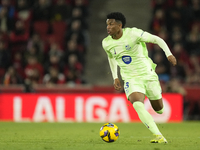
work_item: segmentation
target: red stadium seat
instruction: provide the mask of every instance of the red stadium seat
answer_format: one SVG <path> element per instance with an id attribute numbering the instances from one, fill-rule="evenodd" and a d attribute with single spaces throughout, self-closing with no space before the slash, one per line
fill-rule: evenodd
<path id="1" fill-rule="evenodd" d="M 36 21 L 35 23 L 34 21 L 33 28 L 34 32 L 35 32 L 41 35 L 42 36 L 46 35 L 48 33 L 49 29 L 49 23 L 46 21 Z"/>
<path id="2" fill-rule="evenodd" d="M 57 22 L 53 22 L 52 25 L 52 35 L 50 35 L 54 38 L 55 42 L 59 43 L 63 48 L 64 41 L 64 37 L 67 29 L 67 24 L 63 21 L 55 21 Z"/>
<path id="3" fill-rule="evenodd" d="M 0 78 L 2 78 L 3 77 L 5 73 L 5 69 L 4 68 L 0 68 Z"/>
<path id="4" fill-rule="evenodd" d="M 65 33 L 67 29 L 67 24 L 63 21 L 55 21 L 57 22 L 53 22 L 52 25 L 52 31 L 54 35 L 58 35 L 63 36 Z"/>

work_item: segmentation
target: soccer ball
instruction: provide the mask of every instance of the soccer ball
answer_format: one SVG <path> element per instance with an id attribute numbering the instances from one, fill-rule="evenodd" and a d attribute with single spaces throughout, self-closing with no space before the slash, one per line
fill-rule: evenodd
<path id="1" fill-rule="evenodd" d="M 103 125 L 100 129 L 100 137 L 101 137 L 103 141 L 108 142 L 108 143 L 113 142 L 117 140 L 120 134 L 119 128 L 114 124 L 110 123 L 107 123 Z"/>

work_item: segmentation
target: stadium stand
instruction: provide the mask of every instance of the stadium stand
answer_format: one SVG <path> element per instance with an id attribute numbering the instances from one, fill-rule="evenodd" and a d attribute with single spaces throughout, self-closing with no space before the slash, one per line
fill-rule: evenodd
<path id="1" fill-rule="evenodd" d="M 156 69 L 157 72 L 162 85 L 163 85 L 163 92 L 171 92 L 178 93 L 182 94 L 185 100 L 185 106 L 184 110 L 187 111 L 187 116 L 190 118 L 192 115 L 200 113 L 198 111 L 200 104 L 199 90 L 200 80 L 200 40 L 200 1 L 198 0 L 151 0 L 152 8 L 152 18 L 149 26 L 149 30 L 153 33 L 161 37 L 166 41 L 172 52 L 175 56 L 177 58 L 178 64 L 176 67 L 166 65 L 167 60 L 165 56 L 161 52 L 160 48 L 149 44 L 150 54 L 152 58 L 158 65 Z M 196 107 L 194 110 L 194 105 Z"/>
<path id="2" fill-rule="evenodd" d="M 57 84 L 83 84 L 82 74 L 84 73 L 84 59 L 85 55 L 83 52 L 87 51 L 87 44 L 83 42 L 85 39 L 84 32 L 87 32 L 88 28 L 87 23 L 89 0 L 15 0 L 2 0 L 0 4 L 0 73 L 1 83 L 4 85 L 8 85 L 25 84 L 25 87 L 30 86 L 35 86 L 38 84 L 52 85 Z M 68 47 L 68 42 L 75 43 L 72 48 L 76 50 L 71 53 Z"/>
<path id="3" fill-rule="evenodd" d="M 87 33 L 89 29 L 88 20 L 90 14 L 89 12 L 90 0 L 1 0 L 0 5 L 0 82 L 1 80 L 0 92 L 70 92 L 74 91 L 83 92 L 115 92 L 112 87 L 102 87 L 90 86 L 82 87 L 86 82 L 83 78 L 88 44 Z M 150 57 L 158 64 L 156 70 L 159 76 L 162 87 L 164 93 L 169 92 L 182 94 L 185 100 L 185 111 L 188 111 L 188 118 L 195 113 L 199 113 L 200 103 L 200 96 L 198 95 L 200 90 L 200 28 L 200 0 L 151 0 L 152 16 L 149 26 L 150 32 L 163 38 L 167 43 L 178 61 L 178 65 L 175 67 L 168 65 L 167 60 L 159 47 L 152 44 L 148 44 Z M 76 85 L 80 86 L 76 89 L 73 87 Z"/>

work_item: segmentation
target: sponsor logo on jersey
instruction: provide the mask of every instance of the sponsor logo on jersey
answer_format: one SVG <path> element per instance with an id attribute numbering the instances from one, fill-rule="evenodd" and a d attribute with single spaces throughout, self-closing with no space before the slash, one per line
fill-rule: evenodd
<path id="1" fill-rule="evenodd" d="M 129 56 L 122 56 L 122 61 L 126 64 L 130 64 L 132 62 L 132 58 Z"/>
<path id="2" fill-rule="evenodd" d="M 128 45 L 125 46 L 126 50 L 130 50 L 132 48 Z"/>

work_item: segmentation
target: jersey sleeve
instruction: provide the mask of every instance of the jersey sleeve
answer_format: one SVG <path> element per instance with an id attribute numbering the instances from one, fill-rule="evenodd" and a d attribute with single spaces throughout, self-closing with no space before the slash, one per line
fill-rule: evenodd
<path id="1" fill-rule="evenodd" d="M 102 46 L 106 53 L 107 53 L 108 59 L 108 60 L 110 67 L 113 78 L 114 79 L 118 78 L 117 69 L 117 64 L 114 58 L 110 52 L 111 51 L 106 50 L 109 48 L 107 48 L 108 46 L 106 44 L 105 38 L 102 42 Z"/>
<path id="2" fill-rule="evenodd" d="M 140 29 L 133 27 L 132 30 L 132 34 L 136 37 L 137 41 L 142 42 L 149 42 L 149 38 L 150 38 L 148 34 L 145 34 L 148 32 L 146 32 L 141 29 Z"/>
<path id="3" fill-rule="evenodd" d="M 150 43 L 158 44 L 163 51 L 164 51 L 166 56 L 168 57 L 168 56 L 172 55 L 172 54 L 169 48 L 164 40 L 157 36 L 151 34 L 147 32 L 144 32 L 140 40 L 143 42 Z"/>
<path id="4" fill-rule="evenodd" d="M 107 47 L 108 47 L 106 43 L 105 38 L 102 42 L 102 46 L 106 53 L 109 58 L 113 58 L 112 54 L 110 52 Z"/>
<path id="5" fill-rule="evenodd" d="M 144 31 L 141 29 L 136 28 L 134 27 L 132 31 L 133 31 L 135 36 L 137 36 L 137 40 L 140 42 L 144 42 L 149 43 L 150 41 L 150 37 L 148 32 Z"/>

